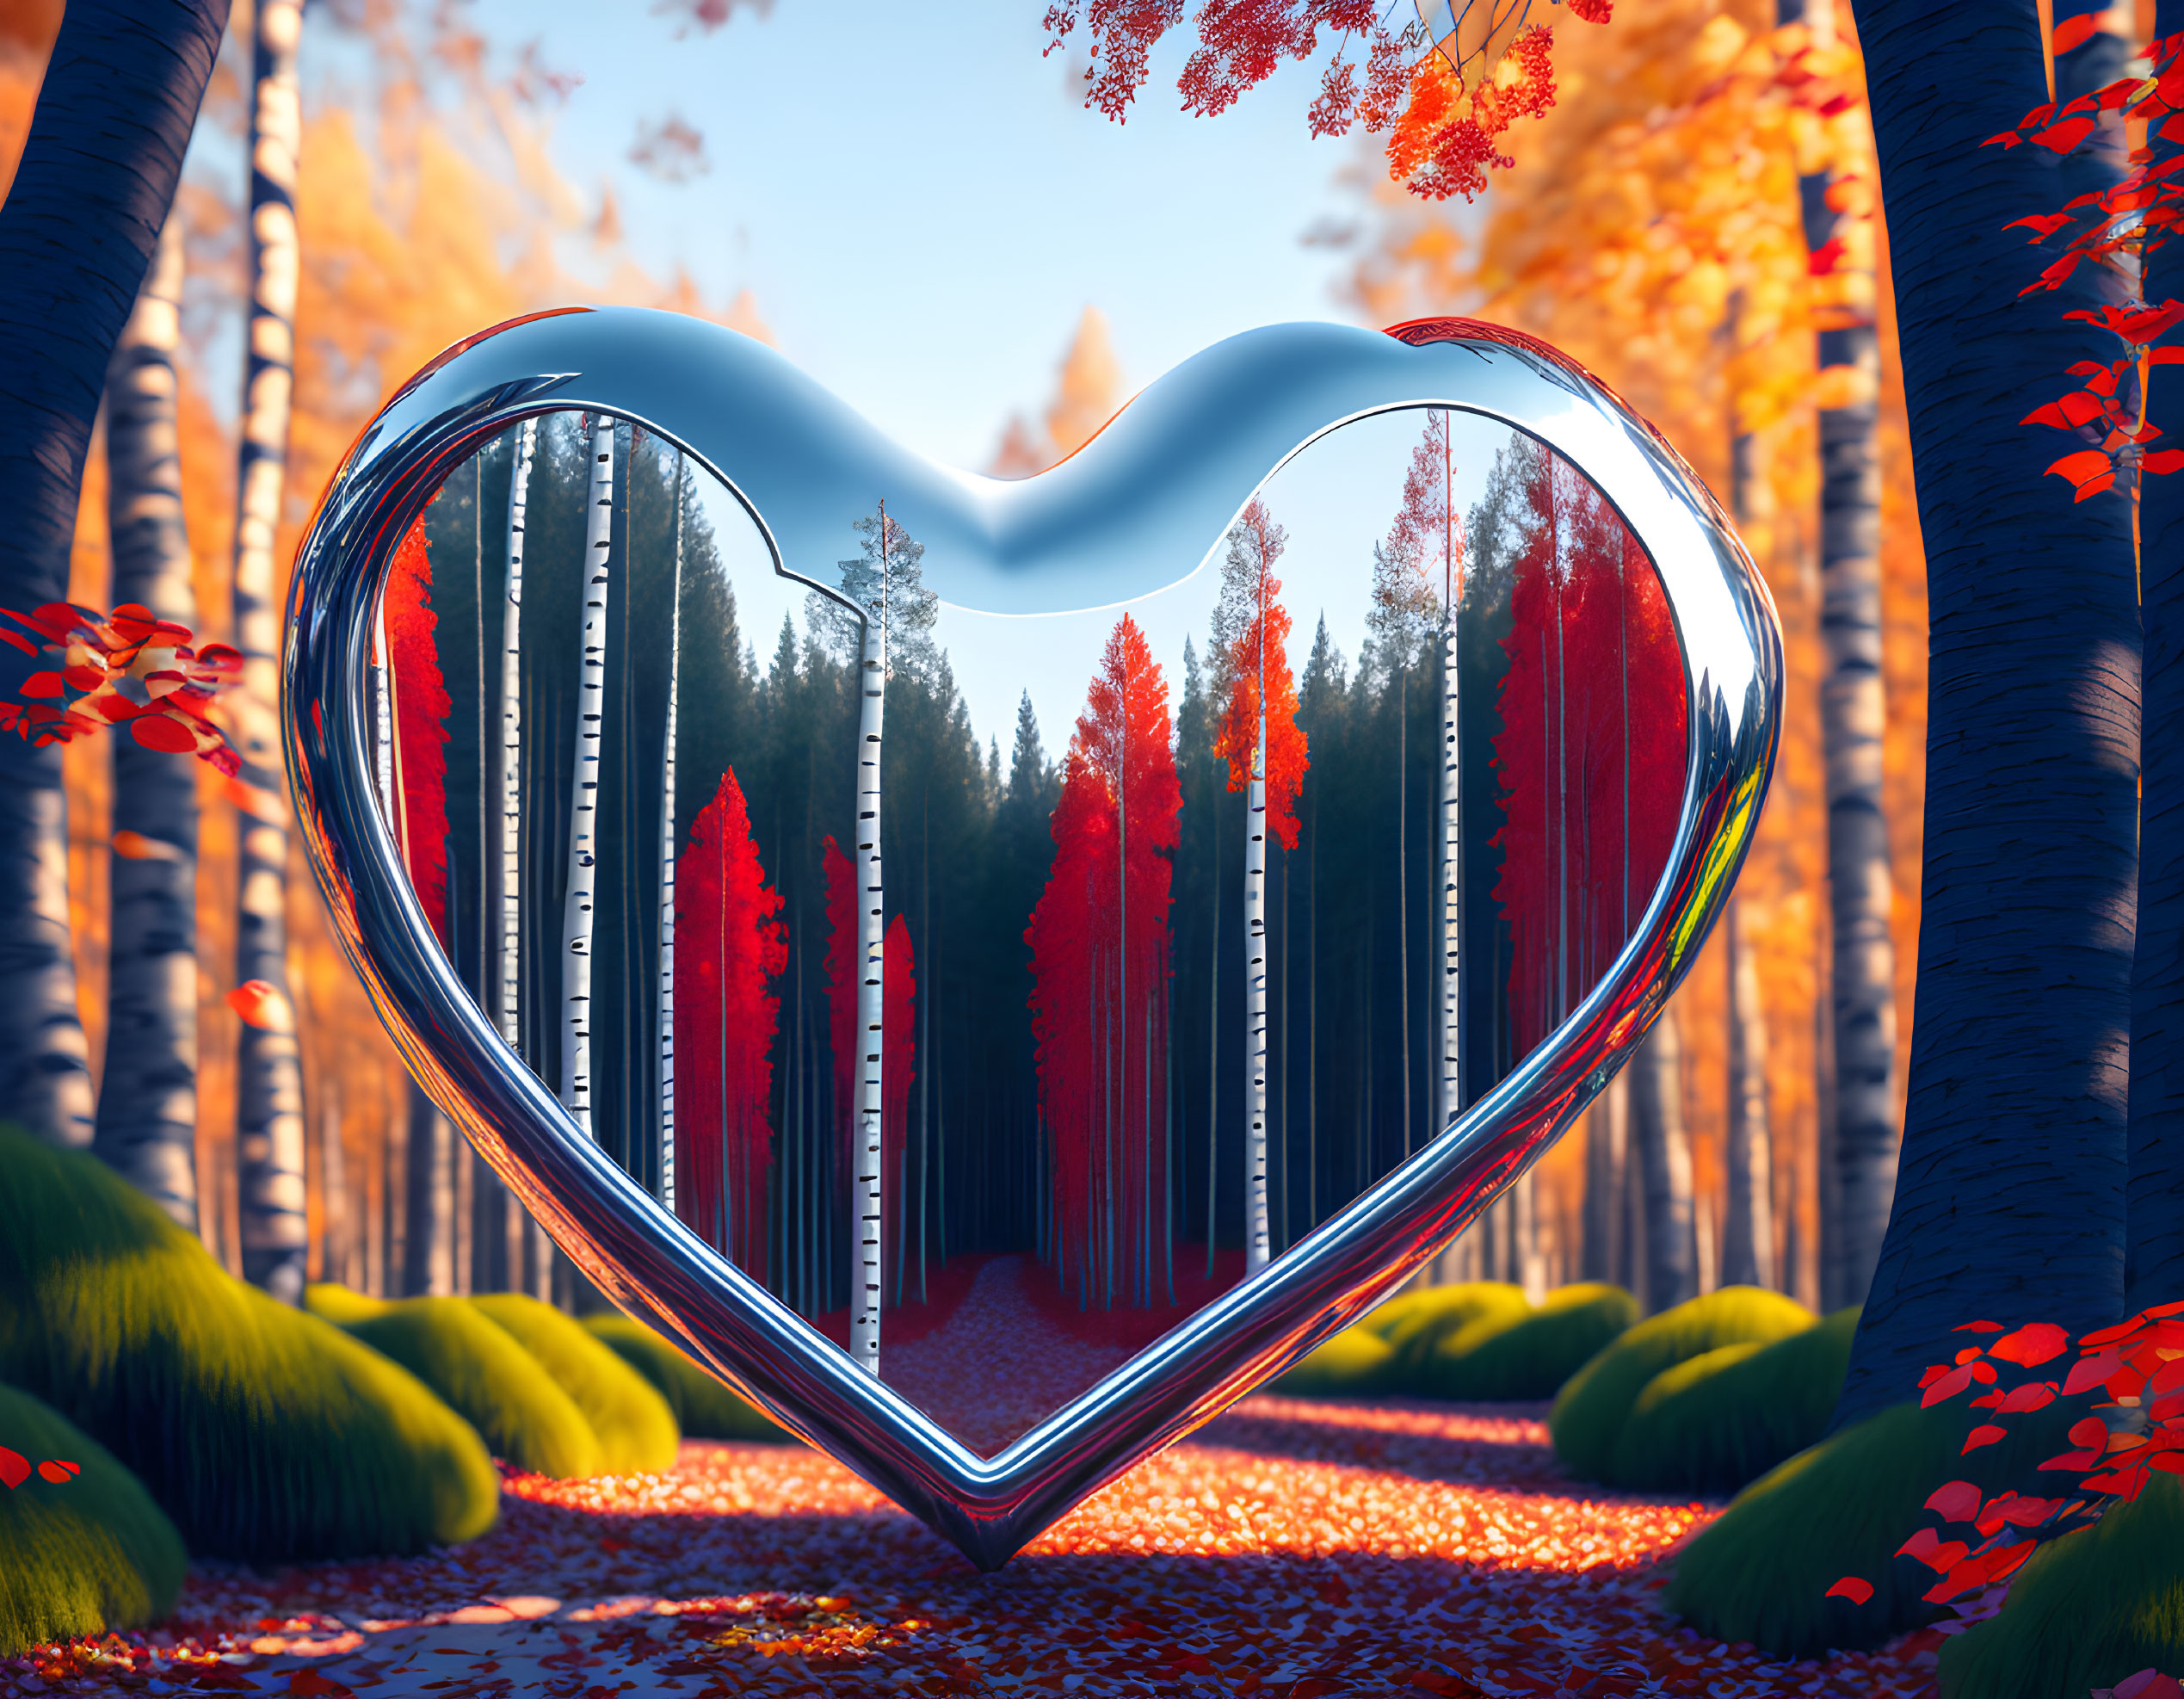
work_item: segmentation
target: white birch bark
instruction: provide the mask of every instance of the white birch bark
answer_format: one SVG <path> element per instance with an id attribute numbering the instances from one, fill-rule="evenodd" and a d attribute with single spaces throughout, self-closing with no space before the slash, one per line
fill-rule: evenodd
<path id="1" fill-rule="evenodd" d="M 1247 1273 L 1255 1272 L 1270 1261 L 1270 1227 L 1268 1183 L 1268 1051 L 1266 887 L 1267 726 L 1262 690 L 1249 792 L 1244 883 L 1246 1022 L 1249 1065 L 1247 1112 L 1245 1218 Z"/>
<path id="2" fill-rule="evenodd" d="M 678 450 L 673 485 L 676 506 L 670 601 L 669 670 L 661 781 L 662 806 L 660 874 L 658 1022 L 659 1064 L 657 1109 L 661 1149 L 661 1203 L 672 1213 L 676 1202 L 676 1108 L 675 1017 L 676 819 L 676 744 L 679 683 L 679 612 L 684 522 L 683 460 Z"/>
<path id="3" fill-rule="evenodd" d="M 571 822 L 564 918 L 561 992 L 563 1013 L 560 1100 L 587 1136 L 593 1133 L 590 1098 L 591 972 L 597 871 L 597 798 L 602 753 L 608 601 L 610 591 L 615 421 L 603 415 L 593 422 L 585 553 L 584 609 L 581 631 L 580 678 L 571 784 Z"/>
<path id="4" fill-rule="evenodd" d="M 528 484 L 535 448 L 537 421 L 527 418 L 511 446 L 511 472 L 507 522 L 504 624 L 501 689 L 501 740 L 498 777 L 502 813 L 501 885 L 497 941 L 500 978 L 497 1016 L 503 1038 L 513 1049 L 521 1046 L 521 608 Z"/>
<path id="5" fill-rule="evenodd" d="M 243 658 L 243 680 L 230 701 L 244 782 L 275 799 L 283 794 L 277 707 L 280 636 L 275 553 L 286 469 L 293 377 L 293 319 L 300 266 L 293 201 L 301 130 L 296 59 L 301 25 L 299 0 L 262 0 L 256 13 L 250 127 L 250 302 L 246 386 L 239 454 L 232 591 L 234 641 Z M 285 905 L 287 833 L 277 810 L 244 821 L 238 855 L 237 981 L 264 980 L 283 994 L 268 999 L 262 1023 L 239 1027 L 238 1064 L 238 1225 L 244 1276 L 287 1302 L 300 1300 L 307 1252 L 300 1053 L 287 989 Z"/>
<path id="6" fill-rule="evenodd" d="M 194 1137 L 197 1118 L 198 999 L 195 917 L 198 813 L 194 763 L 118 736 L 112 743 L 114 832 L 134 831 L 156 845 L 157 854 L 113 860 L 108 1028 L 92 1148 L 193 1234 L 198 1226 Z M 144 605 L 157 617 L 194 628 L 198 623 L 179 470 L 176 361 L 184 264 L 182 217 L 170 213 L 135 306 L 108 362 L 106 394 L 113 603 Z"/>
<path id="7" fill-rule="evenodd" d="M 1459 768 L 1460 757 L 1457 615 L 1453 596 L 1443 621 L 1442 756 L 1441 763 L 1439 809 L 1441 831 L 1441 958 L 1440 1015 L 1441 1068 L 1436 1137 L 1449 1128 L 1461 1108 L 1460 920 L 1461 889 Z"/>
<path id="8" fill-rule="evenodd" d="M 884 939 L 880 832 L 882 736 L 885 666 L 884 611 L 865 617 L 861 678 L 861 701 L 859 734 L 858 851 L 863 965 L 857 1016 L 863 1042 L 859 1058 L 854 1207 L 857 1213 L 856 1251 L 851 1283 L 851 1356 L 875 1377 L 879 1372 L 882 1255 L 884 1107 Z M 883 584 L 886 521 L 882 514 Z"/>

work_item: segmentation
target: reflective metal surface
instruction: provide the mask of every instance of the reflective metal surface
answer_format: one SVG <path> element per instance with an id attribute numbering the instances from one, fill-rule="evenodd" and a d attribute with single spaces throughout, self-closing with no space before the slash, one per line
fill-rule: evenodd
<path id="1" fill-rule="evenodd" d="M 1621 1062 L 1703 941 L 1749 842 L 1774 751 L 1781 663 L 1772 608 L 1718 509 L 1658 437 L 1554 352 L 1495 328 L 1447 320 L 1383 334 L 1290 325 L 1232 338 L 1152 386 L 1070 460 L 1019 485 L 971 478 L 904 454 L 757 343 L 669 314 L 580 310 L 503 326 L 442 355 L 367 427 L 325 495 L 297 563 L 284 695 L 292 774 L 312 859 L 348 950 L 423 1084 L 601 1288 L 990 1566 L 1146 1452 L 1198 1425 L 1416 1270 L 1559 1136 Z M 1068 790 L 1095 765 L 1114 641 L 1141 633 L 1163 759 L 1185 696 L 1179 634 L 1206 621 L 1255 512 L 1288 515 L 1299 658 L 1316 596 L 1340 632 L 1373 627 L 1380 701 L 1433 689 L 1425 647 L 1393 674 L 1380 576 L 1322 567 L 1371 443 L 1397 458 L 1507 461 L 1536 564 L 1459 543 L 1458 502 L 1443 491 L 1446 554 L 1474 568 L 1458 614 L 1465 723 L 1460 878 L 1467 968 L 1453 1022 L 1473 1051 L 1445 1089 L 1470 1106 L 1441 1138 L 1375 1135 L 1372 1025 L 1304 1029 L 1331 1049 L 1365 1042 L 1356 1163 L 1330 1159 L 1336 1061 L 1292 1061 L 1287 978 L 1274 1004 L 1275 1113 L 1299 1090 L 1313 1132 L 1277 1140 L 1270 1263 L 1244 1277 L 1253 1220 L 1235 1167 L 1243 1105 L 1231 1098 L 1197 1134 L 1188 1065 L 1243 1088 L 1246 1061 L 1190 1037 L 1205 993 L 1223 1022 L 1221 961 L 1245 947 L 1235 907 L 1208 939 L 1205 909 L 1245 872 L 1241 837 L 1197 843 L 1212 808 L 1244 808 L 1183 772 L 1182 835 L 1125 781 Z M 822 831 L 855 837 L 858 732 L 846 719 L 806 758 L 833 769 L 797 828 L 749 738 L 703 719 L 691 695 L 738 626 L 691 599 L 684 571 L 724 583 L 762 654 L 780 573 L 814 588 L 788 680 L 886 676 L 889 751 L 909 760 L 924 705 L 954 700 L 999 765 L 1015 686 L 1038 696 L 1051 753 L 1070 743 L 1029 882 L 976 918 L 1004 942 L 1024 929 L 1029 960 L 966 951 L 969 925 L 932 925 L 933 849 L 918 844 L 904 780 L 888 778 L 885 909 L 921 960 L 885 953 L 923 1100 L 886 1109 L 870 1219 L 883 1220 L 877 1379 L 823 1331 L 849 1339 L 852 1115 L 825 1063 L 830 948 L 848 948 L 816 849 Z M 574 704 L 576 646 L 553 677 L 531 652 L 560 594 L 573 633 L 579 559 L 612 558 L 623 704 L 604 706 L 607 792 L 658 798 L 659 724 L 678 725 L 686 802 L 667 832 L 632 800 L 598 877 L 676 988 L 679 1075 L 670 1138 L 636 944 L 601 951 L 593 1052 L 624 1089 L 600 1090 L 584 1132 L 555 1097 L 566 1044 L 506 1016 L 491 961 L 486 653 L 503 627 L 490 612 L 484 530 L 508 497 L 519 421 L 536 420 L 540 514 L 579 511 L 558 489 L 598 446 L 622 479 L 595 558 L 534 520 L 525 585 L 525 702 Z M 368 695 L 382 585 L 416 526 L 388 603 L 394 693 L 422 701 L 415 610 L 427 603 L 478 675 L 435 775 L 478 804 L 478 831 L 447 831 L 447 871 L 421 874 L 410 802 L 386 812 L 376 778 L 385 743 Z M 1314 744 L 1302 837 L 1271 851 L 1273 960 L 1323 979 L 1319 940 L 1281 900 L 1370 902 L 1379 837 L 1326 786 L 1380 760 L 1371 740 L 1339 743 L 1306 703 Z M 992 1390 L 1025 1378 L 1026 1340 L 975 1332 L 999 1292 L 1058 1345 L 1107 1326 L 1107 1354 L 1006 1421 L 953 1406 L 936 1377 Z M 920 547 L 932 626 L 895 633 L 886 667 L 859 673 L 859 618 L 878 538 Z M 671 886 L 652 846 L 729 843 L 783 905 L 744 910 L 743 952 L 775 939 L 731 1018 L 723 849 L 706 910 L 701 856 Z M 566 843 L 566 765 L 523 759 L 527 843 Z M 1073 837 L 1121 824 L 1114 887 L 1080 869 L 1074 931 L 1053 919 Z M 1399 1081 L 1431 1117 L 1433 1017 L 1409 1010 L 1398 1024 Z M 1019 988 L 975 1010 L 949 950 L 1046 1000 L 1037 1063 Z M 1681 812 L 1658 790 L 1659 845 L 1633 856 L 1632 782 L 1681 775 Z M 755 1046 L 741 1088 L 756 1135 L 708 1147 L 700 1128 L 730 1121 L 731 1036 Z M 966 1022 L 1014 1045 L 997 1062 L 947 1061 Z M 1617 855 L 1610 792 L 1620 783 L 1621 916 L 1592 856 Z M 713 945 L 639 920 L 646 908 L 720 926 Z M 693 814 L 739 769 L 737 827 Z M 671 652 L 685 681 L 679 722 L 654 675 Z M 564 887 L 532 873 L 522 901 L 557 915 Z M 1435 864 L 1424 842 L 1394 873 L 1424 891 Z M 984 1100 L 935 1090 L 977 1070 Z M 1120 948 L 1082 942 L 1114 910 Z M 1218 1204 L 1221 1273 L 1199 1219 Z M 633 423 L 580 436 L 578 412 Z M 532 977 L 521 1000 L 542 1008 L 554 983 Z M 1063 1041 L 1062 1005 L 1090 1037 Z M 1205 755 L 1178 731 L 1174 762 Z"/>

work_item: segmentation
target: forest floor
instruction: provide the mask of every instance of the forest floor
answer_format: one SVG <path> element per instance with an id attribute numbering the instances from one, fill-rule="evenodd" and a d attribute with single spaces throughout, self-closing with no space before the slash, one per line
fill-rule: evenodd
<path id="1" fill-rule="evenodd" d="M 474 1544 L 411 1560 L 304 1566 L 269 1575 L 210 1564 L 195 1566 L 174 1621 L 152 1634 L 51 1647 L 0 1666 L 0 1696 L 230 1691 L 379 1699 L 386 1696 L 649 1695 L 1264 1695 L 1309 1699 L 1336 1694 L 1826 1696 L 1908 1699 L 1930 1691 L 1936 1634 L 1916 1634 L 1880 1653 L 1792 1665 L 1697 1637 L 1661 1614 L 1665 1553 L 1718 1507 L 1604 1493 L 1565 1480 L 1549 1450 L 1540 1410 L 1381 1402 L 1342 1406 L 1260 1396 L 1131 1472 L 1074 1511 L 998 1573 L 985 1575 L 833 1461 L 801 1446 L 688 1443 L 670 1473 L 574 1483 L 510 1475 L 499 1526 Z"/>

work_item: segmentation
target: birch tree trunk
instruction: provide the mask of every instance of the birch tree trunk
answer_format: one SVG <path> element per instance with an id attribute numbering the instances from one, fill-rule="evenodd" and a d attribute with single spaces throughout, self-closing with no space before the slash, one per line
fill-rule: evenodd
<path id="1" fill-rule="evenodd" d="M 658 1022 L 658 1135 L 660 1141 L 661 1202 L 672 1214 L 676 1198 L 675 1007 L 674 1003 L 676 936 L 675 921 L 676 843 L 676 770 L 679 677 L 680 592 L 682 562 L 684 511 L 683 459 L 678 449 L 673 486 L 676 503 L 670 602 L 669 668 L 661 778 L 662 806 L 660 874 Z"/>
<path id="2" fill-rule="evenodd" d="M 1580 1268 L 1583 1280 L 1614 1282 L 1623 1278 L 1622 1248 L 1628 1142 L 1628 1088 L 1626 1073 L 1619 1072 L 1588 1109 L 1586 1120 L 1586 1173 Z"/>
<path id="3" fill-rule="evenodd" d="M 1646 1301 L 1649 1312 L 1658 1313 L 1698 1294 L 1691 1148 L 1683 1114 L 1681 1046 L 1676 1012 L 1672 1006 L 1665 1010 L 1628 1066 L 1632 1112 L 1642 1165 L 1644 1227 Z"/>
<path id="4" fill-rule="evenodd" d="M 194 763 L 117 735 L 113 743 L 114 834 L 136 833 L 150 852 L 113 860 L 108 1030 L 93 1149 L 188 1231 L 197 1231 L 195 1152 L 198 989 L 194 921 L 199 816 Z M 184 261 L 182 219 L 170 213 L 136 307 L 117 343 L 108 372 L 108 510 L 114 605 L 141 604 L 158 618 L 194 629 L 198 623 L 179 473 L 176 365 Z"/>
<path id="5" fill-rule="evenodd" d="M 882 1258 L 884 1114 L 884 914 L 880 833 L 882 744 L 885 668 L 884 619 L 867 613 L 864 623 L 859 748 L 858 839 L 863 964 L 858 1017 L 864 1046 L 860 1053 L 855 1202 L 858 1220 L 856 1261 L 851 1280 L 851 1356 L 875 1377 L 879 1371 Z"/>
<path id="6" fill-rule="evenodd" d="M 0 209 L 0 268 L 9 284 L 0 311 L 0 398 L 15 428 L 0 473 L 0 504 L 9 521 L 0 554 L 0 602 L 23 609 L 65 598 L 83 468 L 114 342 L 133 309 L 157 233 L 167 218 L 185 150 L 225 22 L 225 0 L 76 0 L 64 12 L 20 161 Z M 66 886 L 66 833 L 60 746 L 38 749 L 13 738 L 0 740 L 0 1096 L 9 1118 L 50 1143 L 85 1146 L 94 1135 L 87 1047 L 77 1009 Z M 11 688 L 44 660 L 18 656 L 0 667 L 0 688 Z"/>
<path id="7" fill-rule="evenodd" d="M 1266 886 L 1266 787 L 1267 725 L 1262 693 L 1249 792 L 1244 881 L 1246 1027 L 1248 1058 L 1247 1137 L 1245 1152 L 1245 1233 L 1247 1275 L 1266 1266 L 1270 1258 L 1270 1226 L 1268 1185 L 1268 1056 Z"/>
<path id="8" fill-rule="evenodd" d="M 501 882 L 497 952 L 500 977 L 497 1012 L 503 1039 L 514 1049 L 521 1047 L 521 614 L 527 491 L 535 447 L 537 421 L 524 420 L 514 442 L 507 521 L 503 646 L 501 689 L 501 740 L 497 775 L 502 808 L 500 850 Z"/>
<path id="9" fill-rule="evenodd" d="M 1434 1136 L 1447 1131 L 1461 1109 L 1460 922 L 1461 918 L 1459 658 L 1456 606 L 1452 596 L 1445 613 L 1442 634 L 1442 752 L 1439 775 L 1441 871 L 1441 1058 L 1438 1113 Z"/>
<path id="10" fill-rule="evenodd" d="M 563 1035 L 560 1072 L 560 1100 L 585 1134 L 592 1135 L 590 1060 L 592 949 L 597 868 L 597 804 L 602 753 L 614 489 L 614 420 L 602 415 L 593 423 L 577 718 L 571 780 L 571 826 L 565 890 L 562 969 Z"/>
<path id="11" fill-rule="evenodd" d="M 1767 1085 L 1768 1034 L 1756 954 L 1751 947 L 1743 902 L 1732 899 L 1724 916 L 1724 935 L 1728 955 L 1730 1006 L 1730 1067 L 1726 1158 L 1727 1195 L 1721 1242 L 1721 1283 L 1771 1287 L 1776 1284 L 1771 1148 Z"/>
<path id="12" fill-rule="evenodd" d="M 413 1078 L 408 1086 L 405 1229 L 403 1279 L 404 1296 L 447 1295 L 454 1291 L 455 1136 L 450 1122 Z"/>
<path id="13" fill-rule="evenodd" d="M 254 32 L 250 197 L 251 283 L 247 383 L 239 456 L 232 596 L 235 643 L 243 656 L 243 678 L 231 706 L 244 782 L 275 801 L 283 795 L 277 703 L 280 627 L 275 548 L 284 485 L 293 377 L 293 330 L 299 267 L 293 196 L 301 123 L 295 61 L 302 18 L 299 0 L 259 0 Z M 284 994 L 268 1000 L 263 1024 L 240 1026 L 238 1051 L 238 1157 L 240 1239 L 244 1276 L 287 1302 L 300 1300 L 307 1252 L 301 1062 L 285 964 L 287 829 L 277 806 L 245 819 L 240 835 L 237 979 L 265 981 Z"/>

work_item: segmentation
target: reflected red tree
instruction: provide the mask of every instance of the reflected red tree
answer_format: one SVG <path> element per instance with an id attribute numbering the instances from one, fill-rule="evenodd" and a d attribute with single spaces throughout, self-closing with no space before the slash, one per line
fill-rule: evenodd
<path id="1" fill-rule="evenodd" d="M 1052 1251 L 1058 1276 L 1087 1307 L 1173 1303 L 1172 1232 L 1167 1198 L 1172 1142 L 1167 1120 L 1169 911 L 1181 795 L 1173 754 L 1166 683 L 1138 626 L 1126 615 L 1112 632 L 1065 757 L 1062 793 L 1052 819 L 1054 861 L 1024 937 L 1031 950 L 1041 1119 L 1052 1146 Z"/>
<path id="2" fill-rule="evenodd" d="M 1681 658 L 1664 596 L 1650 560 L 1587 478 L 1542 446 L 1531 445 L 1525 473 L 1525 541 L 1515 561 L 1511 632 L 1502 640 L 1509 662 L 1496 699 L 1503 728 L 1492 741 L 1505 822 L 1496 837 L 1503 858 L 1493 899 L 1513 934 L 1508 995 L 1515 1056 L 1537 1045 L 1601 977 L 1635 926 L 1668 862 L 1682 794 L 1688 733 Z"/>
<path id="3" fill-rule="evenodd" d="M 396 835 L 405 867 L 428 919 L 443 948 L 448 944 L 446 773 L 451 698 L 439 665 L 435 635 L 438 621 L 430 602 L 432 571 L 422 516 L 399 544 L 391 563 L 384 598 L 386 663 L 393 712 L 393 794 L 397 803 Z"/>
<path id="4" fill-rule="evenodd" d="M 779 999 L 768 986 L 787 964 L 787 928 L 776 919 L 783 898 L 765 883 L 740 786 L 732 770 L 723 774 L 715 796 L 694 822 L 676 872 L 676 1030 L 678 1160 L 677 1212 L 698 1234 L 747 1271 L 762 1279 L 767 1269 L 766 1201 L 771 1140 L 768 1105 Z"/>

